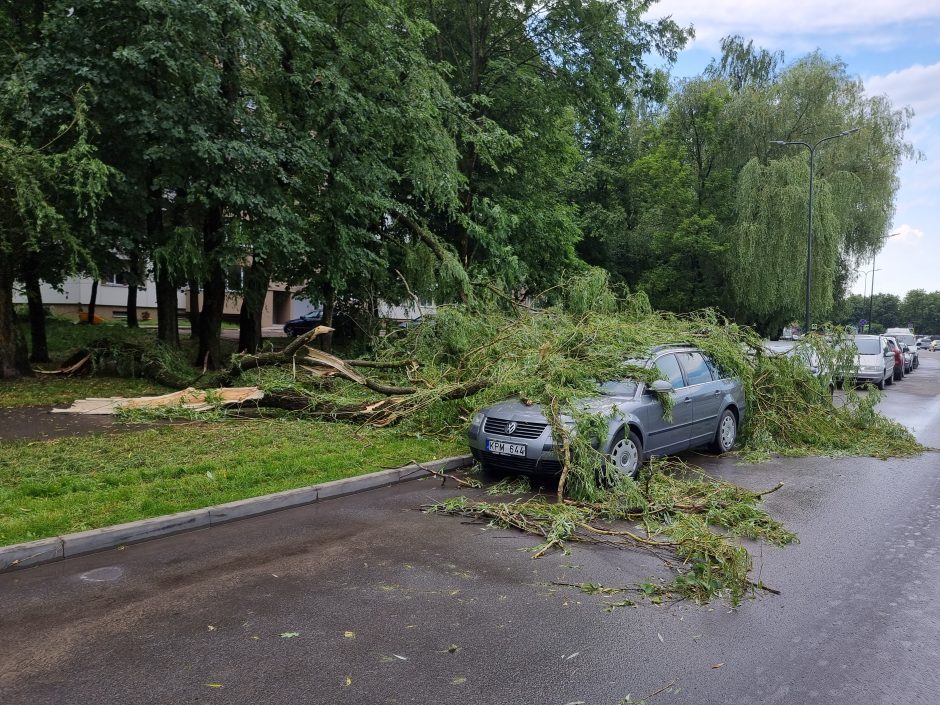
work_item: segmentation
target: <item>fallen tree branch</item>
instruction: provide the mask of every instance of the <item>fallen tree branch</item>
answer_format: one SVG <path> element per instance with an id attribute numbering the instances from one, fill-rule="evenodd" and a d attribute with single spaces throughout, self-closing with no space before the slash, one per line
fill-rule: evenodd
<path id="1" fill-rule="evenodd" d="M 409 463 L 427 472 L 442 479 L 442 486 L 449 478 L 459 485 L 471 488 L 479 488 L 481 483 L 473 481 L 466 480 L 457 476 L 441 471 L 434 470 L 412 459 Z"/>

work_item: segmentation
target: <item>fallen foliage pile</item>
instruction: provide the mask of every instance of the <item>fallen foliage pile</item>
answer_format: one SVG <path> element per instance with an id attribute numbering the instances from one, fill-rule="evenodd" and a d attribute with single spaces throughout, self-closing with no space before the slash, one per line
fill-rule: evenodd
<path id="1" fill-rule="evenodd" d="M 797 538 L 758 506 L 762 497 L 781 488 L 782 484 L 763 492 L 753 492 L 706 475 L 699 469 L 677 460 L 654 459 L 641 473 L 637 482 L 627 482 L 607 493 L 601 500 L 591 502 L 566 499 L 559 503 L 540 495 L 508 502 L 479 501 L 460 496 L 424 508 L 427 513 L 441 513 L 481 520 L 502 528 L 512 528 L 540 537 L 544 541 L 533 549 L 536 558 L 553 549 L 564 550 L 567 543 L 585 543 L 648 551 L 661 560 L 676 576 L 673 582 L 642 591 L 649 596 L 678 595 L 702 602 L 725 590 L 732 604 L 737 604 L 747 589 L 764 586 L 753 583 L 747 577 L 752 565 L 747 549 L 729 539 L 745 537 L 780 546 L 790 543 Z M 525 488 L 505 486 L 504 494 L 520 494 Z M 709 527 L 722 528 L 721 534 Z"/>

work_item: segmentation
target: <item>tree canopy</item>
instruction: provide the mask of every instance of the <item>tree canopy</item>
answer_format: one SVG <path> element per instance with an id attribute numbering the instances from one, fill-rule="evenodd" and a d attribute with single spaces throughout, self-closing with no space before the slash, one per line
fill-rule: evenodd
<path id="1" fill-rule="evenodd" d="M 77 273 L 99 276 L 123 268 L 132 281 L 156 280 L 160 341 L 178 346 L 177 291 L 187 286 L 200 308 L 192 312 L 200 365 L 222 366 L 219 342 L 224 299 L 234 292 L 242 297 L 240 348 L 253 352 L 260 343 L 260 311 L 270 283 L 282 282 L 322 305 L 328 322 L 338 306 L 374 314 L 380 302 L 463 300 L 473 285 L 498 286 L 519 300 L 550 289 L 588 264 L 606 268 L 615 284 L 647 294 L 654 307 L 680 312 L 711 306 L 768 332 L 801 312 L 806 255 L 807 154 L 793 147 L 772 146 L 771 139 L 810 142 L 855 126 L 859 133 L 821 146 L 815 162 L 814 317 L 834 316 L 856 266 L 878 249 L 892 217 L 900 160 L 915 154 L 904 138 L 911 112 L 867 94 L 842 63 L 817 52 L 791 62 L 738 36 L 724 39 L 721 53 L 699 76 L 673 81 L 666 70 L 693 34 L 678 18 L 659 16 L 654 0 L 370 0 L 201 0 L 185 3 L 144 0 L 37 1 L 0 3 L 2 149 L 16 155 L 3 163 L 3 297 L 19 282 L 35 301 L 41 281 L 56 284 Z M 5 375 L 23 369 L 10 306 L 0 305 L 0 345 Z M 34 350 L 45 333 L 33 326 Z"/>

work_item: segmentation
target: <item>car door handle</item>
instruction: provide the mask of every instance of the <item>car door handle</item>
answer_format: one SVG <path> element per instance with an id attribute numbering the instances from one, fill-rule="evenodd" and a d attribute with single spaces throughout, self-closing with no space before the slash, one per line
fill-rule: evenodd
<path id="1" fill-rule="evenodd" d="M 692 401 L 691 397 L 685 397 L 683 400 L 684 403 L 689 403 Z"/>

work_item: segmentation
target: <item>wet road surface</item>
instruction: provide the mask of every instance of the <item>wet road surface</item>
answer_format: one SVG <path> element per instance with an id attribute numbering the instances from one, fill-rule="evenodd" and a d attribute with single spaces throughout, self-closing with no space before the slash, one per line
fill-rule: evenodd
<path id="1" fill-rule="evenodd" d="M 737 465 L 733 459 L 701 459 L 713 473 L 752 488 L 785 487 L 767 498 L 766 507 L 800 535 L 801 543 L 782 549 L 754 546 L 755 575 L 783 594 L 759 596 L 734 609 L 719 601 L 705 607 L 684 603 L 603 611 L 605 598 L 551 585 L 552 581 L 627 585 L 666 574 L 655 560 L 644 553 L 581 547 L 533 561 L 523 549 L 536 543 L 528 537 L 419 512 L 420 505 L 458 494 L 428 479 L 276 514 L 0 576 L 0 703 L 285 703 L 556 704 L 615 705 L 627 697 L 652 703 L 935 703 L 940 689 L 940 531 L 940 455 L 927 453 L 912 459 L 782 459 L 757 466 Z M 940 447 L 940 355 L 923 354 L 921 369 L 888 391 L 881 408 L 913 428 L 923 443 Z"/>

